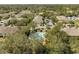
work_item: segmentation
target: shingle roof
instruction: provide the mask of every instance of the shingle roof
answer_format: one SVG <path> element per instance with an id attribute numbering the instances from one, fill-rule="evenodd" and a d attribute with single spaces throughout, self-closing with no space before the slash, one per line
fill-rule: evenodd
<path id="1" fill-rule="evenodd" d="M 74 27 L 70 28 L 64 28 L 61 30 L 65 32 L 70 36 L 79 36 L 79 29 Z"/>
<path id="2" fill-rule="evenodd" d="M 77 17 L 73 16 L 72 17 L 68 16 L 67 17 L 65 16 L 56 16 L 57 19 L 61 21 L 65 21 L 72 20 L 79 20 L 79 16 L 75 16 Z"/>
<path id="3" fill-rule="evenodd" d="M 66 21 L 67 20 L 66 16 L 56 16 L 57 19 L 61 21 Z"/>
<path id="4" fill-rule="evenodd" d="M 18 30 L 17 26 L 12 27 L 6 26 L 0 26 L 0 33 L 4 33 L 2 34 L 7 33 L 5 34 L 12 33 L 16 33 Z"/>
<path id="5" fill-rule="evenodd" d="M 37 24 L 43 23 L 43 19 L 42 21 L 43 17 L 38 15 L 35 17 L 34 16 L 33 22 Z"/>

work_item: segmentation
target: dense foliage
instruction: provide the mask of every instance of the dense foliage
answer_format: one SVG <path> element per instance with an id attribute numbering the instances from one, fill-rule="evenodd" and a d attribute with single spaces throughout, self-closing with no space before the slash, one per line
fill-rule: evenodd
<path id="1" fill-rule="evenodd" d="M 5 5 L 7 6 L 1 5 L 0 8 L 1 8 L 0 10 L 0 14 L 7 13 L 14 11 L 17 12 L 14 14 L 18 14 L 20 11 L 25 10 L 29 10 L 33 13 L 30 15 L 25 15 L 27 14 L 20 16 L 23 18 L 20 20 L 15 19 L 17 18 L 13 18 L 12 20 L 8 20 L 10 21 L 5 25 L 9 26 L 7 25 L 12 25 L 19 26 L 17 27 L 21 30 L 19 32 L 11 35 L 7 35 L 9 36 L 2 38 L 4 39 L 0 39 L 3 41 L 0 41 L 0 53 L 11 53 L 18 54 L 16 53 L 21 54 L 19 53 L 26 54 L 43 54 L 41 53 L 46 54 L 68 54 L 75 53 L 79 53 L 79 37 L 73 37 L 66 35 L 68 34 L 62 31 L 60 31 L 61 27 L 63 27 L 63 23 L 65 22 L 58 22 L 58 20 L 56 18 L 57 15 L 64 15 L 69 16 L 74 15 L 78 15 L 79 11 L 79 5 Z M 26 33 L 29 32 L 30 28 L 33 27 L 34 27 L 34 25 L 32 21 L 35 15 L 37 15 L 41 12 L 42 12 L 44 13 L 40 16 L 42 16 L 45 18 L 53 19 L 51 20 L 55 23 L 54 24 L 56 23 L 55 27 L 51 29 L 48 29 L 47 32 L 46 36 L 47 42 L 44 46 L 43 43 L 40 41 L 32 39 L 32 40 L 27 37 Z M 68 22 L 71 24 L 76 24 L 74 25 L 79 26 L 78 23 L 79 21 L 74 21 L 76 22 L 70 21 Z M 0 16 L 0 20 L 3 19 L 7 19 L 11 16 L 10 15 L 6 17 L 4 17 L 4 18 Z M 70 13 L 66 11 L 70 11 L 71 10 L 74 12 Z"/>

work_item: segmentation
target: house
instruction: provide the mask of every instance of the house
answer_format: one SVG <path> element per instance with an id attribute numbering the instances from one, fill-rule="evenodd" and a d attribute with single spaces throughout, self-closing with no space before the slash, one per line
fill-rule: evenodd
<path id="1" fill-rule="evenodd" d="M 68 28 L 70 27 L 66 28 L 67 27 L 61 29 L 61 31 L 63 31 L 67 33 L 69 37 L 70 36 L 79 36 L 79 28 L 74 27 Z"/>
<path id="2" fill-rule="evenodd" d="M 79 16 L 56 16 L 56 18 L 60 21 L 69 21 L 74 20 L 72 21 L 76 20 L 79 20 Z"/>
<path id="3" fill-rule="evenodd" d="M 39 16 L 36 16 L 33 20 L 33 21 L 35 25 L 35 29 L 45 29 L 49 28 L 50 29 L 54 27 L 54 25 L 52 21 L 52 20 L 47 18 L 43 19 L 43 17 L 38 15 Z"/>
<path id="4" fill-rule="evenodd" d="M 43 23 L 43 17 L 39 15 L 38 15 L 34 17 L 33 21 L 36 26 L 38 25 L 42 25 Z"/>
<path id="5" fill-rule="evenodd" d="M 60 15 L 62 16 L 56 16 L 56 18 L 60 21 L 67 21 L 67 20 L 66 16 Z"/>
<path id="6" fill-rule="evenodd" d="M 12 26 L 0 26 L 0 36 L 5 37 L 3 36 L 7 36 L 7 34 L 13 34 L 19 31 L 18 27 L 16 26 L 10 27 Z"/>

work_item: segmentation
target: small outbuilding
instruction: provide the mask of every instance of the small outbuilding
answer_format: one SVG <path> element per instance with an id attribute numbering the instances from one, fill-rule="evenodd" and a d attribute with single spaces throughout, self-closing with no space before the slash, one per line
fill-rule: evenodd
<path id="1" fill-rule="evenodd" d="M 43 32 L 35 32 L 37 33 L 33 33 L 30 37 L 32 39 L 40 40 L 44 40 L 45 38 L 45 33 Z"/>

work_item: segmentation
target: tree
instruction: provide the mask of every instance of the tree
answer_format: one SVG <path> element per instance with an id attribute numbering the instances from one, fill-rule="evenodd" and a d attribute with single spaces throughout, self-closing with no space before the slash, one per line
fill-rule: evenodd
<path id="1" fill-rule="evenodd" d="M 69 45 L 73 53 L 79 53 L 79 37 L 69 37 Z"/>
<path id="2" fill-rule="evenodd" d="M 0 53 L 6 53 L 19 54 L 32 54 L 30 53 L 35 54 L 36 53 L 37 54 L 44 53 L 48 53 L 47 48 L 41 44 L 41 42 L 37 40 L 33 40 L 35 39 L 31 40 L 27 39 L 27 36 L 21 33 L 17 33 L 14 35 L 10 35 L 4 39 L 6 40 L 1 44 L 0 49 Z"/>
<path id="3" fill-rule="evenodd" d="M 69 43 L 68 38 L 66 33 L 60 31 L 60 29 L 61 29 L 63 24 L 62 23 L 58 23 L 52 30 L 48 31 L 47 38 L 49 41 L 48 45 L 47 43 L 47 48 L 49 49 L 49 53 L 58 53 L 56 54 L 61 53 L 72 53 L 72 52 L 69 46 L 68 47 Z"/>

